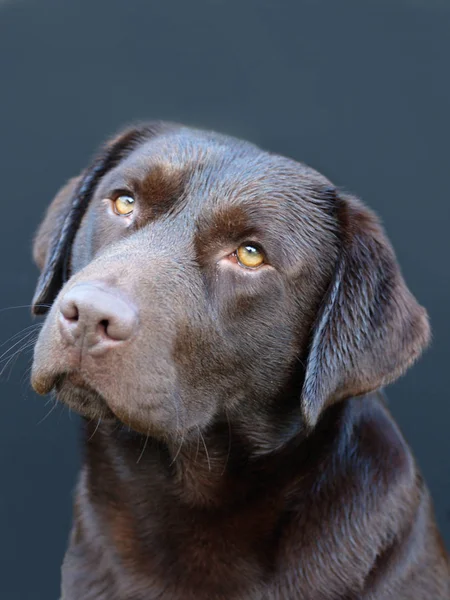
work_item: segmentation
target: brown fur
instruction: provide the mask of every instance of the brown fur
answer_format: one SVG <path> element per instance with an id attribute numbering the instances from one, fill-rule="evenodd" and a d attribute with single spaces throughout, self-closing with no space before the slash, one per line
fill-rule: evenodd
<path id="1" fill-rule="evenodd" d="M 84 172 L 60 191 L 49 209 L 35 240 L 34 257 L 42 272 L 35 296 L 35 313 L 49 312 L 35 349 L 32 383 L 41 394 L 54 390 L 58 398 L 86 417 L 86 458 L 77 487 L 73 531 L 63 567 L 63 600 L 202 600 L 424 600 L 449 600 L 449 561 L 437 531 L 428 493 L 405 441 L 388 412 L 378 390 L 401 375 L 426 346 L 430 334 L 427 317 L 405 285 L 391 247 L 375 216 L 357 200 L 339 192 L 326 178 L 302 164 L 263 151 L 243 141 L 158 122 L 132 129 L 110 141 Z M 139 324 L 134 333 L 100 353 L 62 333 L 62 309 L 79 288 L 94 294 L 109 294 L 137 308 Z M 232 256 L 237 247 L 249 241 L 263 247 L 267 262 L 258 271 L 247 271 Z M 108 210 L 108 200 L 118 191 L 135 197 L 134 217 L 125 219 Z"/>

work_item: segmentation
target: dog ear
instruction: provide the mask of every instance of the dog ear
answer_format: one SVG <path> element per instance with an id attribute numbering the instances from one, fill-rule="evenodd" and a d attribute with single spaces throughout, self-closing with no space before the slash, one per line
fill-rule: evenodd
<path id="1" fill-rule="evenodd" d="M 51 204 L 35 238 L 33 250 L 34 260 L 41 269 L 41 273 L 32 303 L 33 314 L 46 314 L 59 291 L 67 279 L 71 248 L 75 235 L 94 192 L 101 178 L 114 167 L 134 148 L 141 143 L 161 133 L 175 129 L 176 125 L 169 123 L 155 122 L 129 129 L 106 144 L 90 165 L 80 176 L 69 181 L 59 192 Z"/>
<path id="2" fill-rule="evenodd" d="M 393 381 L 403 373 L 420 354 L 429 341 L 430 331 L 426 312 L 416 301 L 404 282 L 393 250 L 375 216 L 354 198 L 347 196 L 336 197 L 341 247 L 334 274 L 315 323 L 310 346 L 302 392 L 302 408 L 306 426 L 314 427 L 322 410 L 334 402 L 353 396 L 364 395 Z"/>
<path id="3" fill-rule="evenodd" d="M 33 257 L 34 261 L 39 268 L 41 272 L 43 271 L 47 260 L 47 256 L 50 248 L 54 242 L 54 238 L 58 236 L 62 228 L 64 220 L 69 210 L 71 200 L 80 182 L 81 176 L 78 176 L 71 179 L 60 189 L 48 208 L 44 218 L 39 227 L 35 235 L 33 246 Z"/>

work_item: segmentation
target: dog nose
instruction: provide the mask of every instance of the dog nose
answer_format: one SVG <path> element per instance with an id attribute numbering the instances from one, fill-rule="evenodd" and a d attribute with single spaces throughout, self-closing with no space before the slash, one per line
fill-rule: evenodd
<path id="1" fill-rule="evenodd" d="M 127 341 L 132 336 L 136 329 L 138 321 L 137 311 L 134 305 L 118 289 L 94 283 L 83 283 L 76 285 L 68 291 L 61 301 L 59 309 L 60 313 L 59 321 L 61 332 L 66 341 L 73 345 L 83 347 L 91 353 L 101 352 L 119 343 Z"/>

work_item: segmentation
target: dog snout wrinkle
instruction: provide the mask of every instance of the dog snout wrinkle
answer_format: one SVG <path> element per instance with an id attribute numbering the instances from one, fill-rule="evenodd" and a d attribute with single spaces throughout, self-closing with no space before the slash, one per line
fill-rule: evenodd
<path id="1" fill-rule="evenodd" d="M 105 351 L 119 343 L 125 342 L 132 337 L 136 329 L 138 321 L 137 310 L 129 300 L 117 289 L 101 287 L 92 283 L 83 283 L 75 286 L 66 293 L 60 304 L 59 324 L 62 336 L 69 345 L 77 346 L 89 353 L 94 354 Z"/>

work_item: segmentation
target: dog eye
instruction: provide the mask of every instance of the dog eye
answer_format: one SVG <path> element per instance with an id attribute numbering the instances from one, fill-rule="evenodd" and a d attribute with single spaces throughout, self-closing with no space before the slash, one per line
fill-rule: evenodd
<path id="1" fill-rule="evenodd" d="M 265 262 L 265 258 L 263 252 L 257 245 L 248 243 L 240 245 L 236 251 L 236 256 L 239 264 L 247 268 L 252 268 L 254 269 L 259 267 Z"/>
<path id="2" fill-rule="evenodd" d="M 113 205 L 114 211 L 117 215 L 123 216 L 127 216 L 131 215 L 134 209 L 133 205 L 135 201 L 131 196 L 125 195 L 120 195 L 113 201 Z"/>

